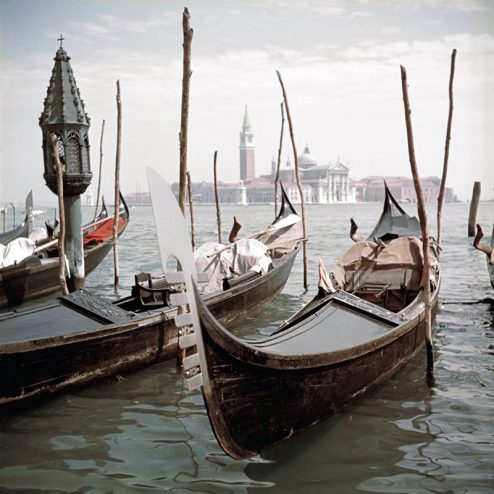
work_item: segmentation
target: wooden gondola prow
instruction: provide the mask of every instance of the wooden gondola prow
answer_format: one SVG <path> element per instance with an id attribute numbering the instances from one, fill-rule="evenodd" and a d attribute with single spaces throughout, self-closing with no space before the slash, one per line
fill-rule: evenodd
<path id="1" fill-rule="evenodd" d="M 238 234 L 242 226 L 238 221 L 235 215 L 233 218 L 234 221 L 233 224 L 231 231 L 229 235 L 229 242 L 232 243 L 236 242 L 238 239 Z"/>
<path id="2" fill-rule="evenodd" d="M 492 247 L 486 244 L 480 244 L 480 241 L 483 237 L 483 231 L 479 223 L 476 226 L 477 232 L 473 242 L 473 246 L 478 250 L 482 251 L 483 252 L 489 257 L 491 257 L 493 251 Z"/>
<path id="3" fill-rule="evenodd" d="M 408 94 L 408 88 L 406 68 L 400 65 L 404 108 L 407 135 L 409 159 L 413 178 L 414 186 L 417 197 L 417 206 L 422 235 L 423 261 L 422 283 L 425 308 L 425 335 L 427 354 L 427 370 L 428 374 L 432 374 L 433 368 L 433 352 L 432 329 L 432 310 L 430 298 L 430 253 L 429 236 L 424 194 L 420 183 L 420 179 L 417 165 L 415 155 L 413 133 L 411 117 L 411 112 Z"/>

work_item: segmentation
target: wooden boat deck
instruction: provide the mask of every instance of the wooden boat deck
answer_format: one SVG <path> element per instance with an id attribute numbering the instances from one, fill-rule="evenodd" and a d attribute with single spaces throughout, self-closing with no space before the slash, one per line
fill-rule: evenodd
<path id="1" fill-rule="evenodd" d="M 256 341 L 253 345 L 263 351 L 276 354 L 292 356 L 311 355 L 321 353 L 321 350 L 336 352 L 349 349 L 376 339 L 402 323 L 397 315 L 391 312 L 364 301 L 353 295 L 345 292 L 337 292 L 325 305 L 307 316 L 299 323 L 293 327 L 260 341 Z M 328 325 L 332 328 L 328 333 Z"/>
<path id="2" fill-rule="evenodd" d="M 61 338 L 74 334 L 84 332 L 97 332 L 101 327 L 114 323 L 122 323 L 129 322 L 129 312 L 118 307 L 84 290 L 81 290 L 60 298 L 59 303 L 22 311 L 8 313 L 0 317 L 0 345 L 40 340 L 57 337 Z M 146 311 L 139 314 L 131 313 L 133 321 L 149 316 L 150 312 Z"/>
<path id="3" fill-rule="evenodd" d="M 51 305 L 44 308 L 20 313 L 22 317 L 13 316 L 0 318 L 0 345 L 5 344 L 9 344 L 55 337 L 83 331 L 98 330 L 102 325 L 93 318 L 80 314 L 75 317 L 73 311 L 69 308 L 62 305 Z"/>

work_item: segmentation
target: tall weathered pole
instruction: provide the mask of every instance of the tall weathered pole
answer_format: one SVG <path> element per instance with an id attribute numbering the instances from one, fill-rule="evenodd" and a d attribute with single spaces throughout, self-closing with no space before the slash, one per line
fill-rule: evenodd
<path id="1" fill-rule="evenodd" d="M 443 165 L 443 169 L 438 198 L 437 221 L 437 242 L 439 246 L 441 246 L 442 238 L 442 230 L 441 226 L 442 214 L 442 210 L 444 202 L 444 198 L 446 182 L 448 168 L 449 152 L 449 148 L 451 136 L 452 119 L 454 106 L 453 99 L 453 84 L 455 68 L 456 53 L 456 49 L 454 49 L 451 56 L 451 63 L 449 85 L 449 110 L 445 145 L 445 149 Z"/>
<path id="2" fill-rule="evenodd" d="M 43 136 L 42 144 L 44 159 L 44 177 L 46 184 L 54 194 L 58 193 L 55 158 L 53 157 L 51 137 L 52 133 L 57 137 L 58 158 L 65 169 L 63 180 L 64 212 L 66 225 L 65 247 L 70 269 L 70 277 L 67 281 L 68 289 L 72 291 L 83 287 L 85 273 L 82 228 L 81 205 L 81 195 L 91 183 L 92 174 L 90 170 L 89 144 L 88 133 L 90 120 L 85 111 L 84 103 L 77 88 L 69 57 L 61 44 L 65 38 L 59 37 L 60 45 L 55 57 L 55 62 L 42 113 L 39 121 Z"/>
<path id="3" fill-rule="evenodd" d="M 65 222 L 63 192 L 63 168 L 59 156 L 59 149 L 57 137 L 55 133 L 51 133 L 52 154 L 57 176 L 57 186 L 59 210 L 59 229 L 58 242 L 59 266 L 59 279 L 60 285 L 63 295 L 68 295 L 68 289 L 66 279 L 65 244 L 65 231 L 66 229 Z"/>
<path id="4" fill-rule="evenodd" d="M 192 74 L 191 67 L 191 46 L 193 34 L 193 30 L 190 26 L 189 21 L 190 17 L 188 9 L 184 8 L 182 21 L 183 33 L 183 66 L 182 89 L 181 116 L 181 124 L 179 137 L 180 151 L 179 189 L 179 206 L 185 217 L 186 187 L 187 157 L 188 122 L 190 83 L 190 79 Z"/>
<path id="5" fill-rule="evenodd" d="M 190 219 L 191 225 L 191 238 L 192 248 L 194 251 L 195 247 L 195 230 L 194 219 L 193 200 L 192 185 L 191 180 L 191 176 L 189 171 L 187 171 L 187 186 L 189 202 Z"/>
<path id="6" fill-rule="evenodd" d="M 113 227 L 113 241 L 114 263 L 114 285 L 117 286 L 119 282 L 119 267 L 118 244 L 118 227 L 120 218 L 119 214 L 120 204 L 120 197 L 119 193 L 120 189 L 120 167 L 121 145 L 121 123 L 122 119 L 121 102 L 120 81 L 118 79 L 116 83 L 117 89 L 116 101 L 117 103 L 117 142 L 116 153 L 115 176 L 114 214 Z"/>
<path id="7" fill-rule="evenodd" d="M 422 235 L 423 261 L 422 286 L 423 287 L 425 311 L 425 335 L 427 354 L 427 369 L 429 373 L 433 371 L 433 353 L 432 330 L 432 316 L 430 296 L 430 256 L 429 235 L 424 196 L 420 182 L 420 177 L 416 161 L 415 155 L 413 133 L 411 117 L 411 112 L 408 94 L 408 87 L 406 69 L 400 65 L 401 73 L 403 98 L 405 117 L 407 136 L 409 158 L 415 190 L 417 198 L 417 205 Z"/>
<path id="8" fill-rule="evenodd" d="M 303 233 L 303 263 L 304 269 L 303 280 L 304 288 L 308 289 L 308 277 L 307 273 L 308 269 L 307 250 L 307 232 L 305 214 L 305 199 L 301 183 L 298 162 L 298 154 L 296 148 L 293 127 L 288 102 L 287 96 L 281 75 L 279 71 L 276 71 L 281 87 L 283 95 L 287 116 L 291 140 L 294 157 L 296 181 L 301 202 Z"/>
<path id="9" fill-rule="evenodd" d="M 219 203 L 219 198 L 217 184 L 217 150 L 214 153 L 214 161 L 213 165 L 214 175 L 214 187 L 215 199 L 216 209 L 217 223 L 218 239 L 218 243 L 222 244 L 221 229 L 221 215 Z"/>

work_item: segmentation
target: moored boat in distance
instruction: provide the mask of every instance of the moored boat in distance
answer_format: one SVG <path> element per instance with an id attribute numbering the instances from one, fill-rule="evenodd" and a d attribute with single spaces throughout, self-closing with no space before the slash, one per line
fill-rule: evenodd
<path id="1" fill-rule="evenodd" d="M 57 245 L 57 239 L 39 245 L 32 254 L 13 264 L 0 268 L 0 309 L 17 306 L 25 302 L 37 299 L 56 292 L 60 290 L 58 274 L 59 268 L 59 261 Z M 113 224 L 113 215 L 99 219 L 96 223 L 83 227 L 88 231 L 84 233 L 83 241 L 84 245 L 84 253 L 85 275 L 91 273 L 102 261 L 112 248 Z M 122 206 L 119 212 L 118 231 L 119 236 L 124 232 L 129 220 L 129 210 L 121 195 Z"/>
<path id="2" fill-rule="evenodd" d="M 22 237 L 28 237 L 32 226 L 32 214 L 33 206 L 32 191 L 30 191 L 26 197 L 25 206 L 25 217 L 22 223 L 16 227 L 6 232 L 0 233 L 0 244 L 6 245 L 13 240 Z"/>
<path id="3" fill-rule="evenodd" d="M 177 227 L 181 215 L 177 207 L 172 219 L 171 198 L 167 205 L 167 211 L 176 231 L 173 242 L 181 242 L 179 247 L 170 244 L 170 240 L 158 232 L 162 261 L 170 255 L 177 256 L 183 268 L 183 280 L 186 295 L 176 301 L 188 306 L 188 318 L 174 321 L 181 327 L 180 345 L 187 351 L 184 367 L 189 388 L 201 387 L 212 428 L 219 443 L 226 453 L 236 459 L 248 458 L 321 422 L 352 401 L 384 381 L 406 364 L 422 348 L 425 331 L 425 306 L 421 284 L 423 266 L 422 243 L 416 235 L 417 220 L 407 215 L 387 191 L 383 213 L 370 239 L 364 240 L 356 238 L 356 242 L 342 257 L 330 276 L 323 274 L 324 283 L 316 297 L 278 329 L 272 336 L 249 342 L 236 337 L 217 321 L 198 295 L 193 264 L 188 259 L 184 241 L 178 239 L 179 231 L 187 236 L 186 226 Z M 429 276 L 433 314 L 437 311 L 440 276 L 436 247 L 432 243 L 431 252 L 434 260 Z M 150 185 L 154 204 L 158 187 Z M 355 226 L 351 235 L 356 236 Z"/>

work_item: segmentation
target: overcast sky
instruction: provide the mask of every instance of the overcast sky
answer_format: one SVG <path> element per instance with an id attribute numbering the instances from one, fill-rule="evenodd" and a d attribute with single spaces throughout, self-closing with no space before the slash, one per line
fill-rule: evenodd
<path id="1" fill-rule="evenodd" d="M 116 141 L 116 80 L 121 80 L 123 115 L 121 177 L 123 193 L 147 190 L 145 166 L 153 166 L 171 182 L 178 180 L 182 58 L 182 11 L 188 6 L 193 27 L 191 96 L 189 126 L 189 167 L 193 181 L 213 181 L 213 152 L 218 149 L 218 176 L 224 182 L 239 181 L 239 133 L 246 104 L 255 135 L 257 174 L 268 173 L 279 143 L 281 93 L 275 70 L 281 71 L 288 95 L 299 154 L 307 143 L 321 165 L 339 159 L 350 167 L 350 176 L 357 179 L 370 175 L 410 175 L 401 88 L 400 63 L 407 69 L 418 166 L 422 176 L 441 175 L 448 110 L 448 86 L 451 52 L 458 49 L 454 91 L 455 100 L 448 183 L 463 200 L 470 197 L 474 180 L 482 181 L 482 198 L 494 198 L 494 2 L 487 0 L 340 1 L 336 0 L 191 1 L 186 3 L 172 0 L 0 0 L 0 202 L 22 201 L 30 188 L 39 204 L 56 199 L 44 185 L 40 130 L 38 123 L 61 34 L 87 111 L 91 119 L 90 137 L 94 192 L 97 184 L 101 122 L 105 118 L 103 191 L 111 199 Z M 288 139 L 284 140 L 283 163 L 291 152 Z"/>

